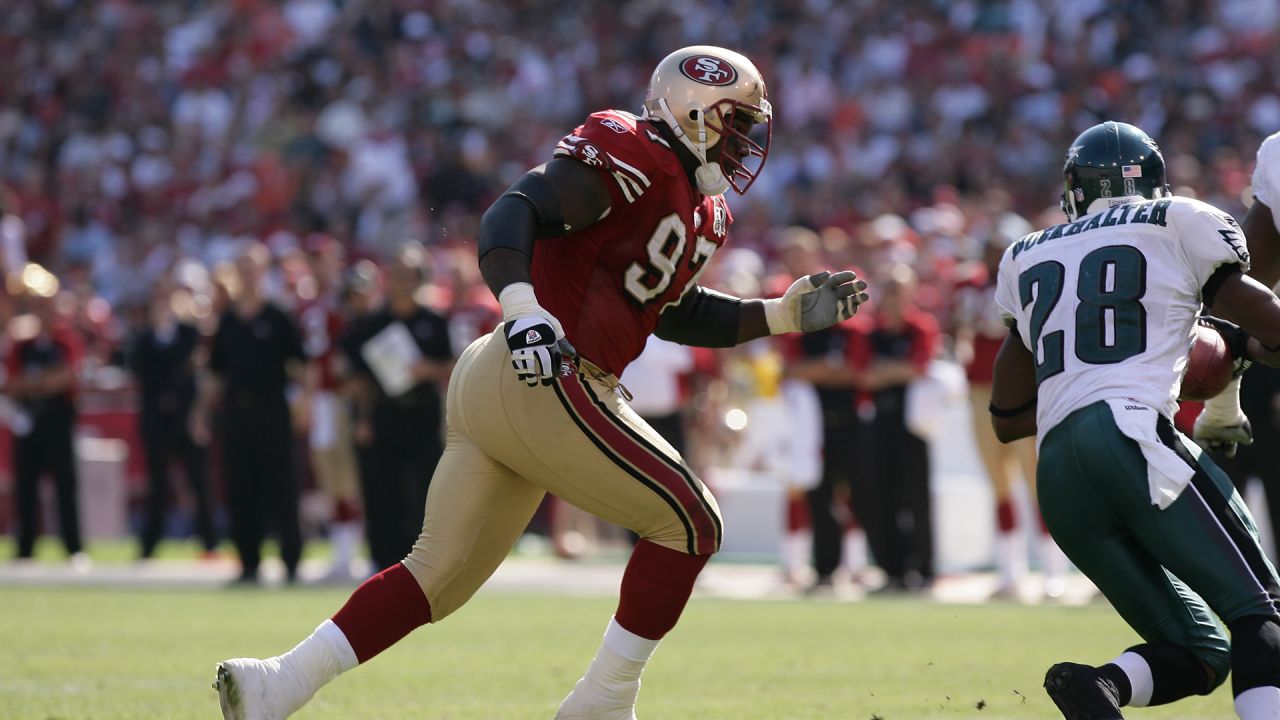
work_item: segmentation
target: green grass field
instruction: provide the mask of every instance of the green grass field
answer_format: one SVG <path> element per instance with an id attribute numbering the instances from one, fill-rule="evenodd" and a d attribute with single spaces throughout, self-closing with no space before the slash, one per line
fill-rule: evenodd
<path id="1" fill-rule="evenodd" d="M 779 719 L 1060 718 L 1039 685 L 1046 667 L 1058 659 L 1103 661 L 1136 639 L 1104 603 L 1086 607 L 952 606 L 915 601 L 878 599 L 859 603 L 694 601 L 676 631 L 662 645 L 646 673 L 638 711 L 643 720 L 709 719 Z M 349 590 L 131 590 L 76 587 L 38 588 L 0 586 L 0 718 L 7 720 L 185 719 L 219 717 L 212 681 L 215 661 L 231 655 L 272 655 L 288 648 L 341 605 Z M 484 593 L 438 627 L 425 628 L 367 665 L 324 688 L 298 719 L 406 718 L 441 720 L 549 719 L 592 655 L 613 606 L 612 600 Z M 1133 718 L 1234 718 L 1228 687 L 1207 698 L 1196 698 L 1174 706 L 1130 711 Z"/>

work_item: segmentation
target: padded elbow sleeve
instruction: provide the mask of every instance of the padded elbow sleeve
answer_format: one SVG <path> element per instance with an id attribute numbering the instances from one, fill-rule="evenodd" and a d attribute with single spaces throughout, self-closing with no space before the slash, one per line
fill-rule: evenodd
<path id="1" fill-rule="evenodd" d="M 661 315 L 655 335 L 665 340 L 695 347 L 731 347 L 737 344 L 738 331 L 742 300 L 696 286 L 677 306 L 670 308 Z"/>
<path id="2" fill-rule="evenodd" d="M 536 237 L 536 215 L 532 207 L 522 199 L 508 195 L 503 195 L 482 215 L 478 248 L 481 260 L 489 251 L 499 248 L 505 248 L 517 251 L 531 259 L 533 255 L 533 244 Z"/>

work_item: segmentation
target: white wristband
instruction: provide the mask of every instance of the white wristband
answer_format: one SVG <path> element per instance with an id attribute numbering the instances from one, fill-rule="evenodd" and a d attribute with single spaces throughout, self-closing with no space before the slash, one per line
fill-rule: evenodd
<path id="1" fill-rule="evenodd" d="M 531 284 L 522 282 L 508 284 L 499 294 L 498 299 L 503 311 L 504 320 L 508 322 L 515 318 L 544 313 L 538 302 Z"/>
<path id="2" fill-rule="evenodd" d="M 801 331 L 798 304 L 794 302 L 795 298 L 789 298 L 785 297 L 762 300 L 767 325 L 771 335 L 795 332 Z"/>
<path id="3" fill-rule="evenodd" d="M 1201 416 L 1201 420 L 1214 426 L 1224 426 L 1238 424 L 1245 416 L 1240 405 L 1240 378 L 1235 378 L 1221 393 L 1205 402 Z"/>

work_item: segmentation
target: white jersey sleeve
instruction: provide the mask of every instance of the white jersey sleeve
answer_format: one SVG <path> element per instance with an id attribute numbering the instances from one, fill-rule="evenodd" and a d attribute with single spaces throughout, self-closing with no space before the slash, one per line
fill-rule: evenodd
<path id="1" fill-rule="evenodd" d="M 1275 208 L 1280 201 L 1280 133 L 1276 133 L 1265 139 L 1260 146 L 1256 158 L 1256 163 L 1252 178 L 1252 193 L 1260 201 L 1269 208 Z"/>
<path id="2" fill-rule="evenodd" d="M 1202 287 L 1220 266 L 1228 264 L 1238 264 L 1245 273 L 1249 270 L 1249 255 L 1243 233 L 1232 217 L 1212 206 L 1202 202 L 1179 198 L 1171 209 L 1171 220 L 1176 223 L 1177 235 L 1190 271 L 1195 278 L 1198 287 Z"/>

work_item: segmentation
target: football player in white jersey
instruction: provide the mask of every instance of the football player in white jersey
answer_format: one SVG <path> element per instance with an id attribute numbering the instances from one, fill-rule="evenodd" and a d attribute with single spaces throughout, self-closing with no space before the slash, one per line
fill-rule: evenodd
<path id="1" fill-rule="evenodd" d="M 1280 580 L 1259 545 L 1252 518 L 1224 474 L 1171 424 L 1200 308 L 1233 317 L 1241 327 L 1216 321 L 1236 357 L 1280 366 L 1280 298 L 1246 274 L 1250 258 L 1239 228 L 1230 217 L 1206 203 L 1169 194 L 1163 159 L 1154 141 L 1137 127 L 1107 121 L 1082 133 L 1066 152 L 1063 207 L 1069 222 L 1026 236 L 1009 247 L 1000 265 L 997 298 L 1012 330 L 997 356 L 991 406 L 994 429 L 1003 442 L 1035 434 L 1039 450 L 1037 477 L 1040 507 L 1051 533 L 1076 566 L 1094 582 L 1143 641 L 1101 667 L 1065 662 L 1050 667 L 1044 687 L 1068 720 L 1121 719 L 1120 707 L 1155 705 L 1214 690 L 1231 674 L 1237 714 L 1246 719 L 1280 717 Z M 1205 428 L 1220 423 L 1239 433 L 1239 417 L 1206 415 Z"/>
<path id="2" fill-rule="evenodd" d="M 1250 274 L 1263 284 L 1273 288 L 1280 279 L 1280 217 L 1276 216 L 1274 209 L 1280 204 L 1280 131 L 1264 139 L 1257 153 L 1255 167 L 1252 178 L 1252 192 L 1254 199 L 1241 224 L 1252 250 L 1251 263 L 1253 267 Z"/>

